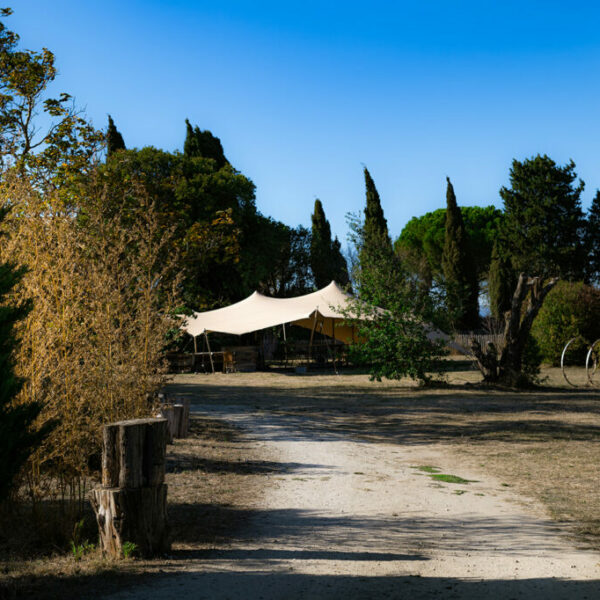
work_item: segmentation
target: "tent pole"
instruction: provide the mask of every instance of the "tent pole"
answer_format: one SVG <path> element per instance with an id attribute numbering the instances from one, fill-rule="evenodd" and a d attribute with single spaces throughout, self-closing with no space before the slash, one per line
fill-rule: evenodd
<path id="1" fill-rule="evenodd" d="M 331 319 L 332 328 L 333 344 L 333 363 L 334 371 L 337 376 L 338 373 L 336 363 L 336 347 L 335 326 L 335 321 L 333 317 Z"/>
<path id="2" fill-rule="evenodd" d="M 194 353 L 192 365 L 192 370 L 194 373 L 196 368 L 197 352 L 197 337 L 192 335 L 193 339 L 194 349 Z"/>
<path id="3" fill-rule="evenodd" d="M 206 330 L 205 329 L 204 334 L 206 341 L 208 351 L 211 365 L 212 373 L 214 374 L 215 372 L 213 359 L 208 337 Z"/>
<path id="4" fill-rule="evenodd" d="M 288 360 L 287 341 L 285 323 L 282 324 L 283 329 L 284 347 L 284 353 L 285 359 L 284 368 L 287 368 Z"/>
<path id="5" fill-rule="evenodd" d="M 308 362 L 310 365 L 312 347 L 314 335 L 317 324 L 317 312 L 315 309 L 314 313 L 314 317 L 313 328 L 312 327 L 311 333 L 308 352 Z"/>

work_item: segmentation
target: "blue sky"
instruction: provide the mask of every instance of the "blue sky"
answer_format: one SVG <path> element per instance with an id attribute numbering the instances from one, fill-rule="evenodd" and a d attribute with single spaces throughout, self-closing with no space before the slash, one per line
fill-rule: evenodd
<path id="1" fill-rule="evenodd" d="M 586 186 L 583 206 L 587 207 L 600 183 L 600 8 L 591 2 L 512 2 L 420 2 L 232 1 L 138 0 L 92 2 L 20 0 L 8 24 L 21 35 L 23 47 L 35 49 L 45 46 L 55 53 L 59 72 L 55 89 L 72 93 L 96 125 L 104 127 L 110 112 L 129 147 L 151 145 L 170 150 L 182 148 L 185 118 L 220 137 L 230 162 L 256 183 L 259 210 L 290 225 L 309 225 L 315 197 L 321 198 L 334 233 L 346 244 L 346 212 L 357 212 L 364 207 L 363 163 L 367 165 L 376 182 L 392 235 L 397 236 L 409 218 L 445 206 L 445 175 L 453 180 L 459 205 L 501 205 L 497 190 L 507 183 L 511 161 L 544 152 L 561 164 L 572 158 Z"/>

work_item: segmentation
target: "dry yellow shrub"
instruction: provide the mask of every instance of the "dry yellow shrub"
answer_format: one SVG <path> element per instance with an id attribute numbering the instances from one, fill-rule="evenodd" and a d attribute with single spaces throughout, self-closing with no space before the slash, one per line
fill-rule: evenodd
<path id="1" fill-rule="evenodd" d="M 55 429 L 33 456 L 27 468 L 26 478 L 33 498 L 53 492 L 69 496 L 81 490 L 81 484 L 98 466 L 102 425 L 112 421 L 149 415 L 152 411 L 155 394 L 164 382 L 163 348 L 167 331 L 177 325 L 169 314 L 175 300 L 176 281 L 175 272 L 176 258 L 170 254 L 170 232 L 161 229 L 155 208 L 141 191 L 133 201 L 137 209 L 125 226 L 117 216 L 107 217 L 103 208 L 106 204 L 101 187 L 91 185 L 79 192 L 88 195 L 79 205 L 86 209 L 77 213 L 62 203 L 58 196 L 38 193 L 24 177 L 8 177 L 0 185 L 0 206 L 9 205 L 13 208 L 4 223 L 7 233 L 0 248 L 0 261 L 9 259 L 30 269 L 16 292 L 20 298 L 33 298 L 34 308 L 21 326 L 17 373 L 27 379 L 17 402 L 42 401 L 44 408 L 40 417 L 41 422 L 56 421 Z"/>

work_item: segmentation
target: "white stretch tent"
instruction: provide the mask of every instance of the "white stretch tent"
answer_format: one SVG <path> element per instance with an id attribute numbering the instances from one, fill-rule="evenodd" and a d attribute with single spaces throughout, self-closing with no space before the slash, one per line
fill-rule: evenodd
<path id="1" fill-rule="evenodd" d="M 340 288 L 334 280 L 328 286 L 315 292 L 294 298 L 272 298 L 256 292 L 242 301 L 220 309 L 196 313 L 191 317 L 186 318 L 182 327 L 186 332 L 194 337 L 207 333 L 215 332 L 239 335 L 288 323 L 298 325 L 313 330 L 318 324 L 318 331 L 328 336 L 347 342 L 351 341 L 354 336 L 352 327 L 341 323 L 347 316 L 340 311 L 349 310 L 354 299 Z"/>
<path id="2" fill-rule="evenodd" d="M 350 312 L 355 299 L 340 288 L 334 280 L 328 286 L 315 292 L 294 298 L 276 298 L 265 296 L 257 292 L 242 301 L 223 308 L 197 313 L 185 319 L 182 329 L 195 338 L 200 335 L 215 332 L 239 335 L 288 323 L 301 326 L 347 343 L 357 340 L 354 328 L 344 323 Z M 441 340 L 465 355 L 469 353 L 444 333 L 428 325 L 427 337 L 432 340 Z"/>

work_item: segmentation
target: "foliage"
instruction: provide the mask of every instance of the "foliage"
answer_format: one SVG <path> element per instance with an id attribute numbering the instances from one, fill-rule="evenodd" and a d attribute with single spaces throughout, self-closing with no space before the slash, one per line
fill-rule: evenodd
<path id="1" fill-rule="evenodd" d="M 302 226 L 291 228 L 279 222 L 271 221 L 268 226 L 271 232 L 264 232 L 270 235 L 270 240 L 275 241 L 274 254 L 275 262 L 261 290 L 274 297 L 292 297 L 308 293 L 313 288 L 313 278 L 310 266 L 311 235 L 309 230 Z"/>
<path id="2" fill-rule="evenodd" d="M 532 333 L 538 343 L 544 361 L 559 366 L 561 354 L 566 343 L 572 338 L 581 336 L 585 341 L 579 345 L 578 351 L 573 355 L 580 365 L 584 365 L 585 353 L 590 344 L 600 337 L 600 290 L 580 282 L 568 282 L 564 281 L 558 283 L 556 287 L 550 292 L 532 327 Z"/>
<path id="3" fill-rule="evenodd" d="M 588 280 L 596 283 L 600 283 L 600 190 L 597 190 L 588 213 L 587 220 L 587 244 L 589 253 L 588 260 L 587 276 Z"/>
<path id="4" fill-rule="evenodd" d="M 507 257 L 504 250 L 500 251 L 498 242 L 496 241 L 493 246 L 488 279 L 488 291 L 491 315 L 498 320 L 502 321 L 506 312 L 510 309 L 510 303 L 512 290 L 516 287 L 516 281 L 515 274 L 511 267 L 510 261 L 510 257 Z"/>
<path id="5" fill-rule="evenodd" d="M 37 185 L 59 187 L 70 179 L 79 178 L 88 172 L 91 161 L 103 141 L 104 135 L 95 129 L 78 113 L 69 94 L 61 92 L 57 98 L 46 96 L 47 87 L 54 81 L 57 73 L 52 52 L 44 48 L 41 52 L 18 49 L 19 36 L 0 23 L 0 169 L 16 166 L 19 170 L 35 176 Z M 9 9 L 0 9 L 0 17 L 6 18 L 13 12 Z M 40 110 L 44 119 L 36 119 Z"/>
<path id="6" fill-rule="evenodd" d="M 361 252 L 368 253 L 372 251 L 377 254 L 384 248 L 389 248 L 391 252 L 391 242 L 388 231 L 387 222 L 384 215 L 379 195 L 374 182 L 367 168 L 364 166 L 364 172 L 366 192 L 366 206 L 364 212 L 364 222 L 362 226 L 362 239 Z"/>
<path id="7" fill-rule="evenodd" d="M 359 267 L 353 275 L 360 298 L 353 302 L 346 316 L 353 322 L 358 340 L 350 346 L 351 359 L 358 364 L 363 364 L 368 367 L 372 378 L 379 380 L 384 377 L 390 379 L 399 379 L 407 376 L 424 383 L 428 381 L 438 359 L 444 352 L 442 345 L 428 339 L 427 335 L 430 325 L 433 309 L 428 297 L 419 293 L 400 260 L 390 249 L 384 237 L 379 237 L 379 245 L 372 244 L 365 251 L 365 232 L 360 221 L 350 221 L 353 230 L 351 239 L 361 260 Z"/>
<path id="8" fill-rule="evenodd" d="M 8 262 L 2 262 L 0 266 L 0 503 L 8 496 L 15 478 L 31 454 L 49 432 L 52 424 L 36 430 L 33 426 L 42 408 L 41 403 L 17 404 L 13 402 L 22 388 L 24 380 L 14 374 L 15 364 L 14 356 L 17 349 L 17 339 L 14 329 L 18 322 L 26 318 L 31 309 L 31 303 L 9 299 L 13 288 L 18 285 L 25 273 L 25 269 L 19 268 Z M 4 218 L 7 211 L 0 208 L 0 223 Z"/>
<path id="9" fill-rule="evenodd" d="M 108 127 L 106 137 L 107 152 L 107 156 L 111 156 L 115 151 L 126 149 L 125 143 L 121 134 L 116 127 L 112 118 L 109 114 L 108 117 Z"/>
<path id="10" fill-rule="evenodd" d="M 341 252 L 341 248 L 338 238 L 332 241 L 330 224 L 326 218 L 321 201 L 316 198 L 313 213 L 311 217 L 312 225 L 310 248 L 310 263 L 315 285 L 319 289 L 324 287 L 334 280 L 340 285 L 345 286 L 349 280 L 346 262 Z"/>
<path id="11" fill-rule="evenodd" d="M 424 288 L 428 289 L 442 280 L 442 260 L 445 238 L 445 223 L 446 209 L 442 208 L 419 217 L 413 217 L 405 226 L 394 244 L 395 251 L 401 256 L 408 269 L 421 283 Z M 473 266 L 480 282 L 487 279 L 494 242 L 502 212 L 492 206 L 484 207 L 473 206 L 467 207 L 462 206 L 460 210 L 463 220 L 469 253 L 472 258 Z"/>
<path id="12" fill-rule="evenodd" d="M 122 546 L 123 558 L 127 559 L 133 557 L 137 551 L 138 549 L 138 545 L 133 542 L 126 541 Z"/>
<path id="13" fill-rule="evenodd" d="M 455 327 L 460 330 L 472 330 L 477 328 L 479 324 L 478 295 L 478 282 L 474 266 L 471 261 L 466 234 L 461 212 L 457 204 L 454 190 L 449 178 L 447 178 L 447 205 L 445 223 L 445 233 L 444 250 L 442 258 L 442 266 L 447 296 L 447 306 Z"/>
<path id="14" fill-rule="evenodd" d="M 35 310 L 30 312 L 18 330 L 22 341 L 15 358 L 17 375 L 27 380 L 16 400 L 23 406 L 43 406 L 37 421 L 38 426 L 56 422 L 57 426 L 30 458 L 27 473 L 31 494 L 36 498 L 45 493 L 74 495 L 83 503 L 85 491 L 81 488 L 81 479 L 97 470 L 101 443 L 101 425 L 107 422 L 151 414 L 153 396 L 164 381 L 162 349 L 167 330 L 174 325 L 168 310 L 177 301 L 173 288 L 177 282 L 174 276 L 175 256 L 165 256 L 162 249 L 170 243 L 170 232 L 161 229 L 156 209 L 139 189 L 137 217 L 125 228 L 119 218 L 106 215 L 107 198 L 98 194 L 98 187 L 89 186 L 85 220 L 77 219 L 56 194 L 42 194 L 25 178 L 7 172 L 0 188 L 0 206 L 10 203 L 12 210 L 4 225 L 8 241 L 0 248 L 0 261 L 10 257 L 28 269 L 15 291 L 15 296 L 35 298 Z M 131 198 L 127 198 L 129 209 L 133 210 Z"/>
<path id="15" fill-rule="evenodd" d="M 522 162 L 514 160 L 510 171 L 510 188 L 501 187 L 500 194 L 504 202 L 504 214 L 499 233 L 500 251 L 510 256 L 512 267 L 515 272 L 525 271 L 544 277 L 558 276 L 562 279 L 583 280 L 586 260 L 586 253 L 584 241 L 585 225 L 580 196 L 584 188 L 583 181 L 576 182 L 575 164 L 572 160 L 564 166 L 560 166 L 547 156 L 538 155 Z"/>
<path id="16" fill-rule="evenodd" d="M 201 131 L 198 126 L 193 127 L 187 118 L 186 121 L 186 136 L 184 144 L 184 155 L 188 157 L 201 157 L 214 160 L 217 171 L 229 163 L 225 157 L 223 148 L 220 139 L 215 137 L 209 130 Z"/>

